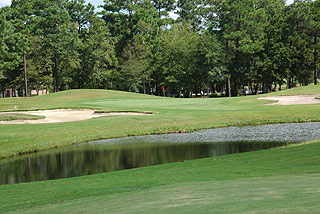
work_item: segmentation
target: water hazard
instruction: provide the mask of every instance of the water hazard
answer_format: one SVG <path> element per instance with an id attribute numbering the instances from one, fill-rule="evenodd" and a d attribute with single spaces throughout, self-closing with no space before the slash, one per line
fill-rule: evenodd
<path id="1" fill-rule="evenodd" d="M 248 127 L 233 127 L 209 130 L 205 130 L 191 133 L 183 134 L 152 135 L 114 139 L 91 142 L 56 150 L 18 157 L 0 161 L 0 184 L 8 184 L 73 177 L 113 171 L 175 162 L 230 154 L 254 151 L 272 148 L 313 139 L 320 139 L 320 123 L 305 123 L 303 124 L 283 124 Z"/>

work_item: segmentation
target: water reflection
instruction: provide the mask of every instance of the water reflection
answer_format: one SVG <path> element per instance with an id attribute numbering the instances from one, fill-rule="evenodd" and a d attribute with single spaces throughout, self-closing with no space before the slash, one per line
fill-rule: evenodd
<path id="1" fill-rule="evenodd" d="M 92 142 L 49 152 L 29 155 L 0 161 L 0 184 L 8 184 L 72 177 L 112 171 L 174 162 L 237 153 L 267 149 L 288 144 L 293 143 L 316 139 L 320 139 L 320 122 L 316 123 L 279 124 L 259 126 L 243 127 L 232 127 L 200 131 L 191 133 L 159 135 L 152 135 L 114 139 Z"/>
<path id="2" fill-rule="evenodd" d="M 277 143 L 273 142 L 251 142 L 223 143 L 189 143 L 185 144 L 159 143 L 133 143 L 106 145 L 104 144 L 85 144 L 68 148 L 52 153 L 42 153 L 30 155 L 4 161 L 0 165 L 0 184 L 9 184 L 34 181 L 46 180 L 71 177 L 94 174 L 104 172 L 168 163 L 223 155 L 237 153 L 260 150 L 285 145 L 287 144 L 283 142 Z"/>

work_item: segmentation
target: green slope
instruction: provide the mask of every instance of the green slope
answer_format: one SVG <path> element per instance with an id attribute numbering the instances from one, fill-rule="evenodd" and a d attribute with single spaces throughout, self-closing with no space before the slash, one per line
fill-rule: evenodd
<path id="1" fill-rule="evenodd" d="M 239 213 L 258 212 L 263 213 L 267 212 L 276 213 L 315 213 L 319 211 L 320 193 L 320 141 L 314 143 L 256 152 L 238 154 L 198 160 L 127 170 L 59 180 L 0 186 L 0 212 L 13 211 L 20 213 L 106 213 L 114 212 L 137 213 L 206 213 L 215 211 L 221 213 Z"/>
<path id="2" fill-rule="evenodd" d="M 320 201 L 320 140 L 312 143 L 265 151 L 254 152 L 141 168 L 59 180 L 0 186 L 0 212 L 27 213 L 213 213 L 318 213 Z M 34 125 L 0 125 L 0 156 L 3 158 L 20 153 L 38 150 L 43 150 L 86 141 L 105 138 L 153 133 L 164 133 L 177 130 L 186 131 L 232 125 L 241 125 L 288 122 L 320 121 L 320 105 L 263 106 L 271 101 L 256 100 L 257 96 L 234 98 L 204 99 L 180 99 L 164 98 L 121 92 L 98 90 L 73 90 L 40 97 L 0 99 L 0 111 L 17 109 L 89 108 L 107 111 L 155 111 L 157 115 L 139 116 L 114 116 L 69 123 Z M 311 86 L 280 92 L 275 95 L 320 94 L 320 86 Z"/>
<path id="3" fill-rule="evenodd" d="M 0 158 L 4 158 L 22 153 L 45 150 L 88 141 L 132 135 L 163 133 L 178 131 L 191 131 L 200 129 L 213 128 L 234 125 L 249 125 L 271 123 L 320 121 L 319 104 L 307 105 L 277 106 L 268 106 L 262 105 L 273 101 L 257 100 L 258 96 L 253 96 L 233 98 L 204 99 L 183 99 L 165 98 L 117 91 L 97 90 L 71 90 L 39 97 L 0 99 L 0 111 L 6 111 L 14 109 L 23 110 L 66 108 L 88 108 L 106 111 L 131 111 L 154 112 L 156 115 L 140 116 L 111 116 L 76 122 L 53 124 L 15 125 L 0 125 Z M 310 86 L 286 91 L 285 93 L 307 93 L 320 94 L 320 86 Z"/>

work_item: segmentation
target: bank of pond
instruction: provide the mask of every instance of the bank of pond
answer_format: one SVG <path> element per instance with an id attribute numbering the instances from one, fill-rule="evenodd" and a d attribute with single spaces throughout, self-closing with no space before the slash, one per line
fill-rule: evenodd
<path id="1" fill-rule="evenodd" d="M 204 158 L 239 153 L 255 151 L 279 147 L 316 139 L 320 139 L 320 122 L 308 123 L 277 124 L 245 127 L 231 127 L 197 131 L 192 133 L 169 134 L 159 135 L 152 135 L 112 139 L 90 142 L 54 150 L 16 157 L 0 161 L 0 185 L 74 177 L 133 168 Z"/>

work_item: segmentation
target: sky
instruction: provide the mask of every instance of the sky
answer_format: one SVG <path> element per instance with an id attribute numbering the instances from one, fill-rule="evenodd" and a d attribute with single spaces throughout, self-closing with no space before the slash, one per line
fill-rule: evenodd
<path id="1" fill-rule="evenodd" d="M 103 0 L 86 0 L 86 1 L 91 3 L 95 6 L 97 7 L 99 5 L 103 4 Z M 7 6 L 11 4 L 11 0 L 0 0 L 0 7 Z M 287 0 L 287 4 L 291 4 L 294 0 Z"/>

